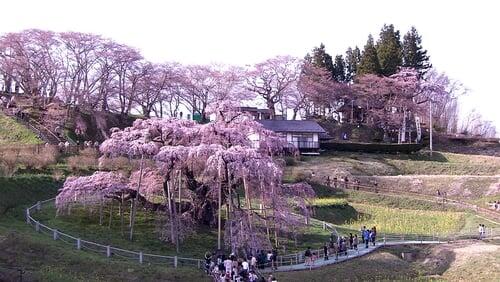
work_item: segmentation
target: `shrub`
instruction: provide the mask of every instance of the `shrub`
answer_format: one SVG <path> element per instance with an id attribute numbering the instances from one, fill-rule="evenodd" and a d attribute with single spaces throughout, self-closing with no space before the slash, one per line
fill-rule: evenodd
<path id="1" fill-rule="evenodd" d="M 84 170 L 97 169 L 98 167 L 98 153 L 96 149 L 91 148 L 87 148 L 79 152 L 79 155 L 73 156 L 68 157 L 67 162 L 69 168 L 74 172 L 78 170 Z"/>
<path id="2" fill-rule="evenodd" d="M 28 169 L 36 169 L 38 170 L 46 168 L 50 165 L 57 163 L 59 156 L 59 152 L 56 146 L 38 146 L 13 145 L 9 146 L 2 146 L 0 149 L 0 175 L 11 176 L 21 167 Z"/>

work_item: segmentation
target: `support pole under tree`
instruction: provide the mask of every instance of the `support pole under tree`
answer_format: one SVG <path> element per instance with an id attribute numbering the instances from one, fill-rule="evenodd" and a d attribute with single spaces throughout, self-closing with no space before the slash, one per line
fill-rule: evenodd
<path id="1" fill-rule="evenodd" d="M 220 172 L 219 170 L 218 192 L 218 250 L 222 249 L 221 248 L 221 218 L 222 200 L 222 192 Z"/>
<path id="2" fill-rule="evenodd" d="M 433 136 L 432 119 L 432 102 L 433 101 L 429 100 L 429 135 L 430 141 L 429 139 L 430 156 L 432 156 L 433 152 Z"/>
<path id="3" fill-rule="evenodd" d="M 133 233 L 135 220 L 136 210 L 136 202 L 139 195 L 142 180 L 143 168 L 144 155 L 142 152 L 141 157 L 140 168 L 140 172 L 138 186 L 137 190 L 136 195 L 132 200 L 133 202 L 132 207 L 132 211 L 130 231 L 130 236 L 129 238 L 131 242 L 133 239 Z"/>

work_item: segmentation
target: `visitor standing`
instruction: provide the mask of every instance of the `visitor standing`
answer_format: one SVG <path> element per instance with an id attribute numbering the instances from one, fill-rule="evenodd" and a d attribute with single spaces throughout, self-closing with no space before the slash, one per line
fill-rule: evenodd
<path id="1" fill-rule="evenodd" d="M 229 273 L 229 275 L 232 271 L 233 261 L 229 258 L 231 257 L 229 257 L 224 260 L 224 267 L 226 274 Z"/>
<path id="2" fill-rule="evenodd" d="M 212 256 L 210 252 L 206 252 L 205 255 L 205 269 L 207 274 L 209 274 L 210 266 L 212 258 Z"/>
<path id="3" fill-rule="evenodd" d="M 357 234 L 354 234 L 353 242 L 353 246 L 355 250 L 358 250 L 358 245 L 359 241 L 358 243 L 358 238 Z"/>
<path id="4" fill-rule="evenodd" d="M 249 276 L 248 279 L 249 277 L 249 282 L 256 282 L 258 278 L 258 277 L 253 270 L 251 271 L 250 272 Z"/>
<path id="5" fill-rule="evenodd" d="M 364 237 L 365 229 L 366 231 L 366 226 L 362 226 L 362 228 L 360 230 L 360 234 L 362 241 L 363 245 L 365 242 Z"/>
<path id="6" fill-rule="evenodd" d="M 377 231 L 376 226 L 373 226 L 372 231 L 372 239 L 371 237 L 373 245 L 375 246 L 376 241 Z"/>
<path id="7" fill-rule="evenodd" d="M 311 247 L 308 247 L 304 254 L 305 258 L 305 265 L 306 265 L 310 266 L 311 264 L 311 258 L 312 256 Z"/>
<path id="8" fill-rule="evenodd" d="M 324 260 L 328 260 L 328 247 L 326 242 L 323 247 L 324 256 Z"/>
<path id="9" fill-rule="evenodd" d="M 363 232 L 363 239 L 365 244 L 365 248 L 368 248 L 369 246 L 370 235 L 370 231 L 366 229 Z"/>
<path id="10" fill-rule="evenodd" d="M 354 238 L 352 233 L 350 233 L 349 240 L 349 248 L 351 249 L 355 248 L 353 246 L 353 240 Z"/>
<path id="11" fill-rule="evenodd" d="M 257 267 L 257 259 L 255 255 L 252 255 L 251 259 L 250 260 L 250 267 L 252 271 L 256 271 Z"/>
<path id="12" fill-rule="evenodd" d="M 271 263 L 272 269 L 277 270 L 277 261 L 278 253 L 276 249 L 274 249 L 272 250 Z"/>
<path id="13" fill-rule="evenodd" d="M 246 258 L 245 258 L 242 263 L 242 271 L 243 275 L 242 276 L 246 277 L 248 275 L 249 271 L 249 264 Z"/>

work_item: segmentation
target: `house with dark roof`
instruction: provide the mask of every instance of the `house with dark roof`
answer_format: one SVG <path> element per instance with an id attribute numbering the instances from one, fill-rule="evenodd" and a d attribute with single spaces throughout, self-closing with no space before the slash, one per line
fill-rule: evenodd
<path id="1" fill-rule="evenodd" d="M 320 140 L 320 135 L 325 135 L 326 131 L 316 122 L 311 120 L 255 120 L 264 126 L 264 128 L 275 132 L 282 136 L 287 142 L 291 146 L 298 148 L 300 152 L 318 152 L 320 147 L 319 138 Z"/>

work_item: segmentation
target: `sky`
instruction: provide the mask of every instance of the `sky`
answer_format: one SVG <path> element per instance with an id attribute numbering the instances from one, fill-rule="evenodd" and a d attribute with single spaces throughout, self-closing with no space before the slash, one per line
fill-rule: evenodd
<path id="1" fill-rule="evenodd" d="M 500 5 L 497 1 L 439 1 L 433 0 L 405 1 L 377 0 L 355 1 L 351 0 L 337 1 L 306 0 L 302 1 L 258 0 L 227 0 L 215 1 L 201 0 L 163 1 L 145 0 L 137 1 L 127 0 L 41 1 L 17 0 L 1 2 L 1 12 L 0 33 L 15 32 L 30 28 L 58 31 L 74 31 L 100 34 L 139 49 L 146 59 L 156 62 L 175 61 L 186 64 L 224 63 L 241 65 L 252 64 L 277 55 L 289 55 L 302 57 L 315 46 L 324 43 L 328 52 L 333 56 L 344 53 L 349 46 L 363 47 L 370 32 L 376 39 L 383 24 L 392 24 L 404 34 L 414 25 L 422 36 L 424 48 L 428 50 L 433 65 L 438 71 L 447 73 L 449 77 L 461 81 L 469 90 L 468 95 L 459 99 L 463 116 L 474 108 L 487 119 L 493 121 L 500 133 L 500 95 L 496 80 L 500 65 L 499 38 L 500 17 L 498 13 Z"/>

